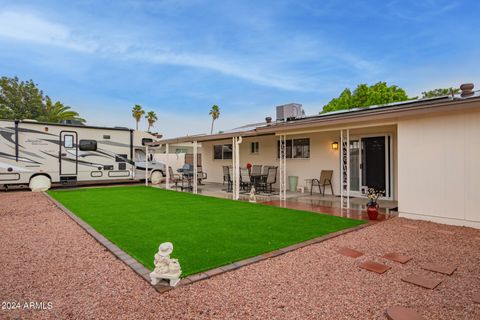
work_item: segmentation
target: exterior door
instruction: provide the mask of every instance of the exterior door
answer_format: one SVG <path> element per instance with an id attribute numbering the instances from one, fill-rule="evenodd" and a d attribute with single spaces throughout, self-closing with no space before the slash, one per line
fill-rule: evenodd
<path id="1" fill-rule="evenodd" d="M 362 175 L 362 183 L 365 187 L 372 188 L 379 190 L 386 190 L 387 185 L 386 176 L 386 136 L 381 136 L 379 137 L 370 137 L 362 139 L 362 162 L 363 166 Z"/>
<path id="2" fill-rule="evenodd" d="M 60 148 L 59 157 L 60 169 L 59 171 L 61 176 L 64 175 L 77 175 L 78 169 L 77 160 L 78 162 L 78 142 L 77 133 L 73 131 L 60 131 Z"/>
<path id="3" fill-rule="evenodd" d="M 391 177 L 390 136 L 385 135 L 383 136 L 376 136 L 358 137 L 350 139 L 350 191 L 352 196 L 362 196 L 368 188 L 373 188 L 381 190 L 385 190 L 385 195 L 387 199 L 391 196 L 390 183 Z"/>

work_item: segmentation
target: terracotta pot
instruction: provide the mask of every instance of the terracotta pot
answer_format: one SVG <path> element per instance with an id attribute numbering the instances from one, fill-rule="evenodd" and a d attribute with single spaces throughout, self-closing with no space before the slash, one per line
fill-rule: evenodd
<path id="1" fill-rule="evenodd" d="M 376 205 L 372 206 L 368 206 L 367 209 L 367 213 L 370 220 L 377 220 L 378 216 L 378 209 L 379 207 L 377 203 Z"/>

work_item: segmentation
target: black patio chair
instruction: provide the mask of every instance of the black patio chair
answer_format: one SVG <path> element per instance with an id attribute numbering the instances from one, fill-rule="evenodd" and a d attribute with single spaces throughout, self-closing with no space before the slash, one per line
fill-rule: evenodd
<path id="1" fill-rule="evenodd" d="M 267 193 L 273 193 L 273 187 L 272 187 L 276 182 L 277 171 L 277 167 L 269 167 L 268 170 L 266 178 L 259 182 L 258 186 L 262 192 L 263 191 Z"/>
<path id="2" fill-rule="evenodd" d="M 206 172 L 203 172 L 203 170 L 202 166 L 197 166 L 197 177 L 198 183 L 199 185 L 203 185 L 202 181 L 207 179 L 207 177 L 208 177 Z"/>
<path id="3" fill-rule="evenodd" d="M 229 180 L 229 166 L 222 166 L 223 172 L 223 184 L 222 182 L 223 186 L 227 181 L 228 184 Z"/>
<path id="4" fill-rule="evenodd" d="M 245 191 L 249 191 L 249 187 L 251 186 L 251 179 L 249 170 L 246 168 L 240 168 L 240 187 Z"/>
<path id="5" fill-rule="evenodd" d="M 169 178 L 171 182 L 174 182 L 175 186 L 175 188 L 178 188 L 178 183 L 181 182 L 182 178 L 183 177 L 179 174 L 175 174 L 171 166 L 168 167 L 169 173 Z"/>

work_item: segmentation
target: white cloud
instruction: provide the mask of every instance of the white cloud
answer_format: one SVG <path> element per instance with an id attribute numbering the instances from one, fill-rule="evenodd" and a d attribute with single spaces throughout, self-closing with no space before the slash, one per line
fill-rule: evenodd
<path id="1" fill-rule="evenodd" d="M 138 38 L 134 35 L 123 35 L 119 38 L 118 30 L 112 34 L 82 30 L 82 25 L 72 29 L 66 25 L 50 21 L 46 18 L 34 13 L 16 10 L 7 10 L 0 13 L 0 37 L 35 44 L 58 47 L 68 50 L 110 58 L 137 61 L 160 65 L 172 65 L 206 69 L 268 87 L 291 91 L 304 92 L 317 92 L 323 88 L 322 78 L 317 75 L 313 78 L 294 67 L 295 63 L 299 63 L 313 59 L 320 60 L 339 60 L 355 69 L 364 72 L 374 72 L 375 65 L 350 53 L 346 53 L 327 46 L 315 40 L 299 36 L 297 40 L 293 39 L 291 44 L 278 52 L 281 47 L 247 57 L 230 53 L 220 53 L 210 54 L 199 51 L 171 49 L 176 44 L 160 43 L 156 46 L 139 44 Z"/>
<path id="2" fill-rule="evenodd" d="M 16 40 L 46 45 L 62 47 L 68 49 L 85 52 L 92 52 L 96 49 L 94 43 L 85 41 L 81 42 L 77 41 L 72 38 L 71 30 L 67 27 L 61 24 L 55 23 L 48 21 L 30 13 L 26 13 L 13 11 L 4 11 L 0 13 L 0 37 L 4 37 Z"/>

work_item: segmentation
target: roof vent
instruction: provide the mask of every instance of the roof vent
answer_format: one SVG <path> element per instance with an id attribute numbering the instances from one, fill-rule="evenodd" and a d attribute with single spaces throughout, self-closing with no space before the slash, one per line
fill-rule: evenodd
<path id="1" fill-rule="evenodd" d="M 289 104 L 281 105 L 276 107 L 276 120 L 279 121 L 288 121 L 292 120 L 299 119 L 305 116 L 305 113 L 301 104 L 295 103 L 291 103 Z"/>
<path id="2" fill-rule="evenodd" d="M 466 97 L 470 96 L 474 94 L 473 87 L 474 89 L 474 84 L 472 83 L 465 83 L 467 84 L 463 84 L 460 86 L 461 92 L 461 97 Z"/>
<path id="3" fill-rule="evenodd" d="M 270 117 L 266 117 L 265 120 L 268 126 L 269 125 L 272 123 L 272 118 Z"/>

